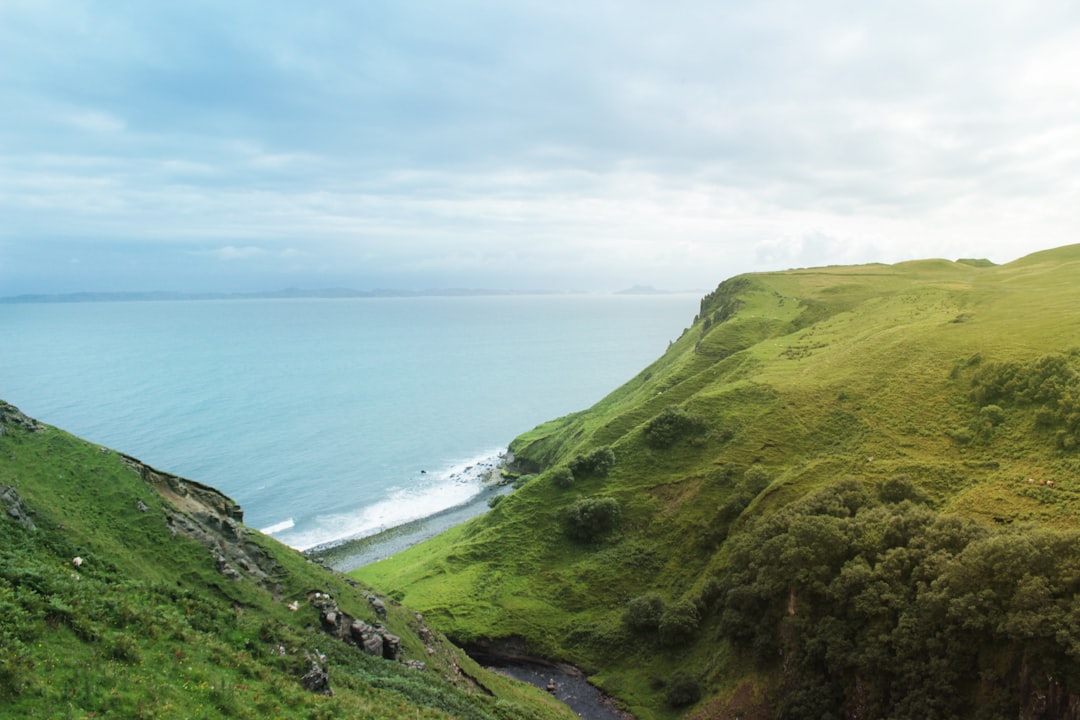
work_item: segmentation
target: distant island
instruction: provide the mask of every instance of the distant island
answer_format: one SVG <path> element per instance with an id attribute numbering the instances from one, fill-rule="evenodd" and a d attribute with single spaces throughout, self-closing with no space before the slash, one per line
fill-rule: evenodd
<path id="1" fill-rule="evenodd" d="M 661 295 L 674 294 L 670 291 L 658 289 L 652 286 L 644 285 L 635 285 L 630 288 L 615 292 L 616 295 Z"/>

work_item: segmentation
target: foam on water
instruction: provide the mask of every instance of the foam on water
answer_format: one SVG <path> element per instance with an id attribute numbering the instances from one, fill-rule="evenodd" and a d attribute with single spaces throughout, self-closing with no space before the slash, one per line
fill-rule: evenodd
<path id="1" fill-rule="evenodd" d="M 288 519 L 261 529 L 264 534 L 273 535 L 295 527 L 295 522 L 293 518 Z"/>
<path id="2" fill-rule="evenodd" d="M 467 503 L 480 492 L 505 459 L 505 450 L 489 452 L 477 457 L 434 473 L 423 473 L 407 486 L 390 488 L 385 499 L 359 508 L 345 508 L 339 513 L 313 516 L 299 526 L 291 519 L 263 530 L 280 541 L 302 551 L 331 545 L 372 535 Z"/>

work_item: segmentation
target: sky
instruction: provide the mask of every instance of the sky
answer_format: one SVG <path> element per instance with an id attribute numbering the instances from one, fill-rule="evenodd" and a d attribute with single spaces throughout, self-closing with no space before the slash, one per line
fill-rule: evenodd
<path id="1" fill-rule="evenodd" d="M 478 288 L 612 291 L 639 284 L 674 290 L 707 290 L 741 272 L 935 257 L 1007 260 L 1080 240 L 1080 8 L 1073 0 L 734 1 L 726 0 L 593 0 L 287 1 L 0 0 L 0 295 L 94 291 L 253 291 L 286 288 Z"/>

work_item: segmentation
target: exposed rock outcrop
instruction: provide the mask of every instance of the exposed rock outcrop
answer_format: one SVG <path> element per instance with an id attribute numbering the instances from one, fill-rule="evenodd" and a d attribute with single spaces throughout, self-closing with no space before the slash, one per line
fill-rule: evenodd
<path id="1" fill-rule="evenodd" d="M 328 594 L 317 590 L 308 594 L 309 603 L 320 612 L 320 620 L 323 631 L 332 636 L 361 649 L 368 654 L 390 660 L 399 660 L 401 648 L 401 638 L 391 633 L 380 623 L 372 625 L 340 611 L 335 600 Z M 385 606 L 380 616 L 385 618 Z"/>
<path id="2" fill-rule="evenodd" d="M 326 657 L 322 655 L 312 656 L 310 654 L 306 657 L 310 662 L 310 668 L 308 672 L 300 678 L 300 684 L 310 691 L 331 696 L 335 693 L 330 687 L 329 669 Z"/>
<path id="3" fill-rule="evenodd" d="M 16 426 L 32 432 L 42 432 L 47 427 L 36 420 L 27 416 L 15 407 L 3 401 L 0 401 L 0 435 L 3 435 L 9 426 Z"/>
<path id="4" fill-rule="evenodd" d="M 1069 692 L 1068 688 L 1057 678 L 1035 675 L 1025 663 L 1020 672 L 1022 699 L 1018 716 L 1022 720 L 1080 720 L 1080 695 Z"/>
<path id="5" fill-rule="evenodd" d="M 130 456 L 121 454 L 121 459 L 164 499 L 167 521 L 172 532 L 194 539 L 206 546 L 216 560 L 218 571 L 230 579 L 250 578 L 260 583 L 276 595 L 280 595 L 280 588 L 274 579 L 278 565 L 263 548 L 251 540 L 252 532 L 242 524 L 243 510 L 239 504 L 215 488 L 156 469 Z"/>
<path id="6" fill-rule="evenodd" d="M 35 530 L 35 525 L 31 517 L 33 513 L 24 504 L 18 493 L 14 487 L 6 485 L 0 485 L 0 504 L 7 515 L 19 522 L 27 528 L 31 530 Z"/>

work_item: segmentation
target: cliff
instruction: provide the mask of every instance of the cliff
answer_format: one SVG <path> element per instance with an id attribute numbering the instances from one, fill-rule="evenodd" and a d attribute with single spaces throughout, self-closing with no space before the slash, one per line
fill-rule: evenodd
<path id="1" fill-rule="evenodd" d="M 1070 246 L 1003 265 L 967 260 L 802 269 L 731 277 L 703 298 L 697 318 L 662 357 L 589 410 L 546 423 L 512 442 L 514 454 L 538 471 L 486 516 L 390 559 L 359 570 L 352 576 L 395 593 L 459 643 L 521 638 L 530 653 L 576 663 L 641 718 L 1000 717 L 1075 718 L 1080 702 L 1080 488 L 1080 246 Z"/>

